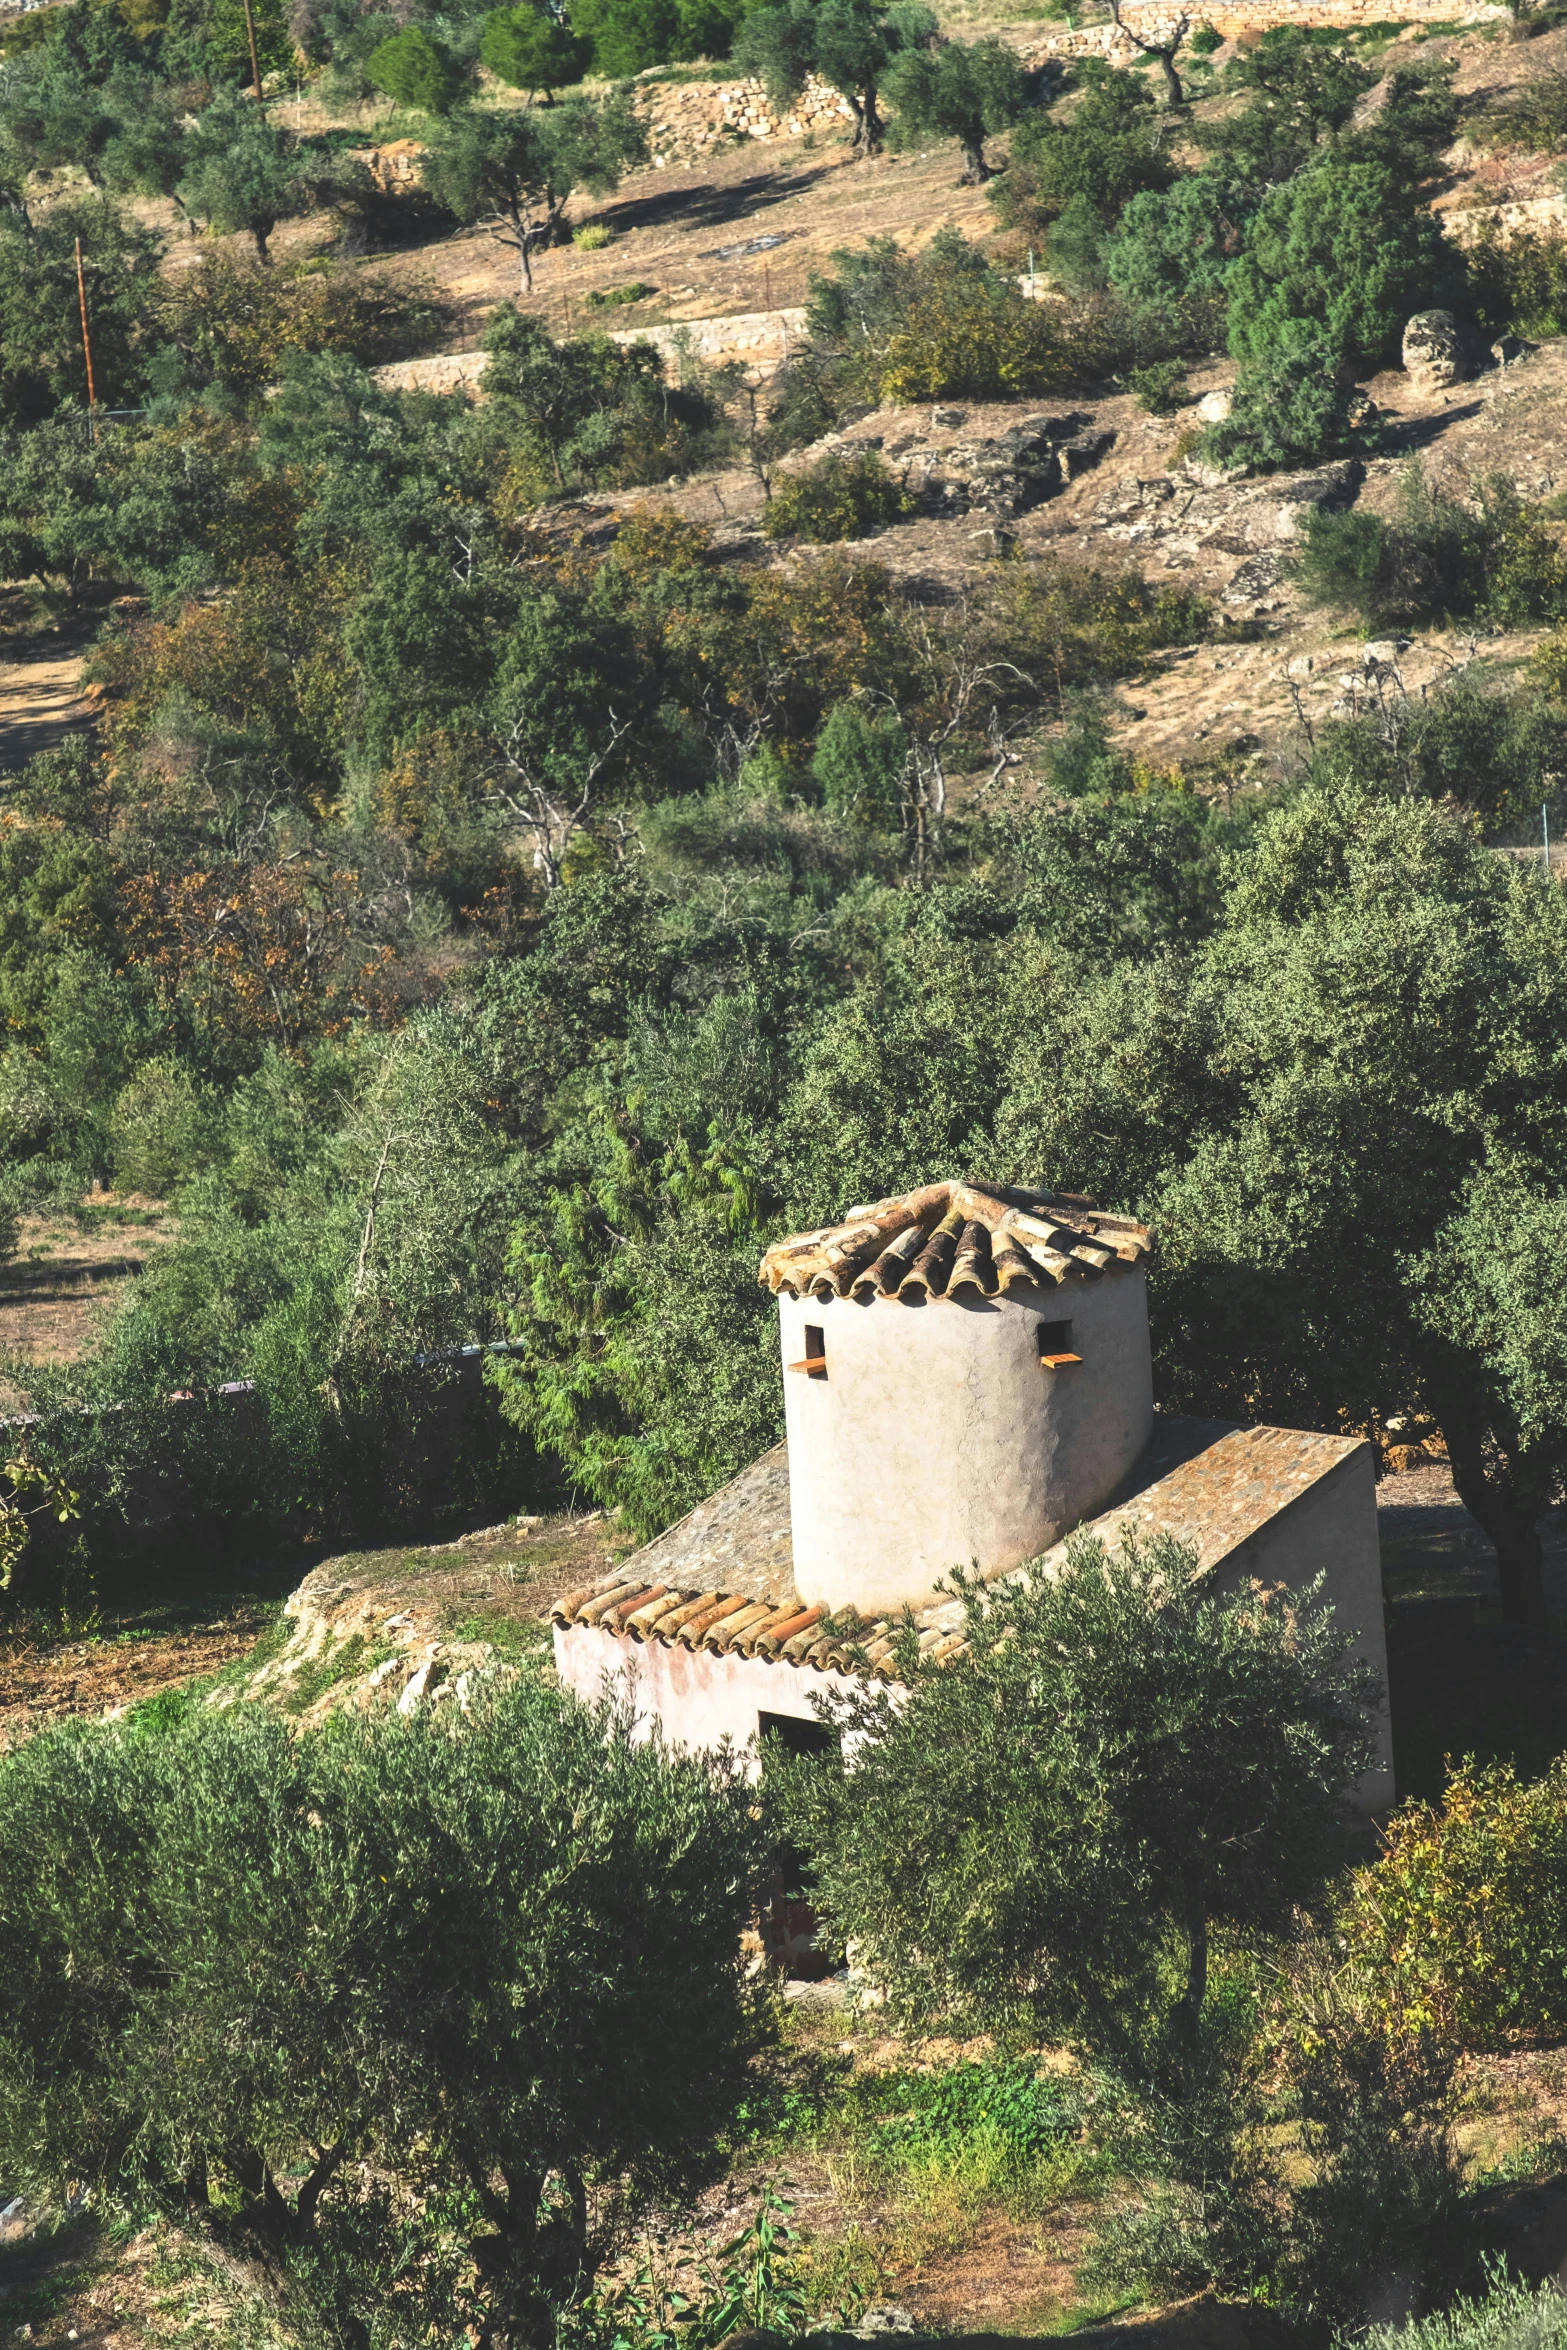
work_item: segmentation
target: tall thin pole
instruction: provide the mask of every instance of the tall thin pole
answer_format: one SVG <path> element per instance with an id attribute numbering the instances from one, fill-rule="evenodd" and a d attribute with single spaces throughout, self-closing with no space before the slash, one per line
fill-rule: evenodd
<path id="1" fill-rule="evenodd" d="M 259 63 L 252 0 L 243 0 L 253 77 L 254 93 L 259 107 L 264 107 L 264 98 Z"/>
<path id="2" fill-rule="evenodd" d="M 89 439 L 95 444 L 95 386 L 89 327 L 81 238 L 75 238 L 75 255 L 79 297 L 81 326 L 86 372 L 88 399 Z"/>
<path id="3" fill-rule="evenodd" d="M 1542 802 L 1542 831 L 1545 872 L 1548 880 L 1551 874 L 1550 843 L 1548 819 L 1548 805 Z"/>

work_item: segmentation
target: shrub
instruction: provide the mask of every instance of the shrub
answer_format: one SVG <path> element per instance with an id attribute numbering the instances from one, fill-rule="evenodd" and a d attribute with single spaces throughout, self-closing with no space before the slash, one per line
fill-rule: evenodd
<path id="1" fill-rule="evenodd" d="M 1037 231 L 1058 217 L 1074 197 L 1085 197 L 1108 222 L 1137 191 L 1165 188 L 1175 175 L 1162 150 L 1152 97 L 1137 76 L 1115 72 L 1084 94 L 1067 120 L 1052 113 L 1027 116 L 1013 131 L 1007 173 L 993 185 L 990 197 L 1005 227 Z"/>
<path id="2" fill-rule="evenodd" d="M 1508 2278 L 1501 2263 L 1489 2271 L 1489 2289 L 1482 2299 L 1457 2298 L 1445 2310 L 1398 2325 L 1378 2324 L 1360 2337 L 1365 2350 L 1516 2350 L 1520 2344 L 1531 2350 L 1560 2350 L 1567 2341 L 1567 2298 L 1553 2278 L 1537 2287 Z"/>
<path id="3" fill-rule="evenodd" d="M 625 286 L 607 289 L 596 289 L 589 292 L 586 298 L 588 308 L 597 308 L 631 306 L 659 290 L 653 285 L 642 281 L 633 281 Z"/>
<path id="4" fill-rule="evenodd" d="M 1230 417 L 1207 428 L 1195 445 L 1197 454 L 1215 464 L 1260 469 L 1307 466 L 1368 443 L 1370 435 L 1354 421 L 1353 394 L 1337 380 L 1333 350 L 1305 337 L 1298 346 L 1277 351 L 1242 368 L 1235 383 Z"/>
<path id="5" fill-rule="evenodd" d="M 442 306 L 423 295 L 402 295 L 348 270 L 298 270 L 275 264 L 266 269 L 231 254 L 206 251 L 159 290 L 156 316 L 160 335 L 181 361 L 182 390 L 195 391 L 214 384 L 248 399 L 275 381 L 289 355 L 316 352 L 340 353 L 369 367 L 423 350 L 438 336 L 443 319 Z"/>
<path id="6" fill-rule="evenodd" d="M 1180 180 L 1168 190 L 1150 190 L 1133 195 L 1101 249 L 1101 260 L 1108 283 L 1137 312 L 1162 314 L 1204 348 L 1214 348 L 1223 338 L 1223 317 L 1230 273 L 1240 252 L 1257 199 L 1216 172 L 1203 171 Z"/>
<path id="7" fill-rule="evenodd" d="M 911 512 L 914 500 L 874 451 L 852 455 L 832 452 L 802 472 L 781 479 L 761 518 L 764 532 L 769 539 L 800 538 L 821 544 L 860 538 Z"/>
<path id="8" fill-rule="evenodd" d="M 834 707 L 820 733 L 812 763 L 812 771 L 822 790 L 828 808 L 859 826 L 882 829 L 897 823 L 900 807 L 901 789 L 909 748 L 906 732 L 895 716 L 872 717 L 856 702 L 842 702 Z"/>
<path id="9" fill-rule="evenodd" d="M 1371 623 L 1399 621 L 1438 612 L 1454 614 L 1478 612 L 1505 624 L 1555 619 L 1567 611 L 1567 567 L 1558 530 L 1522 501 L 1505 476 L 1484 483 L 1470 500 L 1462 503 L 1434 487 L 1416 462 L 1406 468 L 1401 481 L 1397 520 L 1389 522 L 1371 514 L 1312 511 L 1298 573 L 1308 593 L 1320 602 L 1354 611 Z"/>
<path id="10" fill-rule="evenodd" d="M 1567 331 L 1567 241 L 1561 235 L 1522 230 L 1504 240 L 1488 226 L 1469 248 L 1466 256 L 1471 300 L 1480 325 L 1491 334 L 1510 329 L 1528 335 L 1555 336 Z"/>
<path id="11" fill-rule="evenodd" d="M 407 108 L 437 115 L 448 113 L 462 92 L 464 76 L 450 52 L 420 26 L 411 25 L 382 42 L 369 57 L 365 71 L 373 85 Z"/>
<path id="12" fill-rule="evenodd" d="M 1129 379 L 1130 386 L 1144 412 L 1159 416 L 1173 415 L 1184 405 L 1187 397 L 1186 367 L 1183 361 L 1174 358 L 1131 371 Z"/>
<path id="13" fill-rule="evenodd" d="M 1205 22 L 1198 25 L 1190 37 L 1188 47 L 1192 54 L 1199 57 L 1211 56 L 1224 45 L 1224 37 L 1213 24 Z"/>
<path id="14" fill-rule="evenodd" d="M 812 279 L 808 300 L 808 321 L 829 400 L 889 404 L 951 397 L 996 398 L 1051 391 L 1106 371 L 1114 354 L 1114 337 L 1093 314 L 1066 320 L 1050 306 L 1025 300 L 1012 277 L 995 269 L 955 231 L 942 230 L 919 257 L 905 256 L 891 239 L 872 239 L 860 253 L 834 255 L 834 276 Z"/>
<path id="15" fill-rule="evenodd" d="M 590 252 L 606 249 L 614 240 L 614 232 L 605 222 L 589 222 L 575 231 L 571 242 L 578 250 Z"/>
<path id="16" fill-rule="evenodd" d="M 1473 145 L 1489 149 L 1509 148 L 1552 153 L 1567 145 L 1567 74 L 1557 69 L 1530 80 L 1504 105 L 1488 108 L 1463 120 L 1463 136 Z"/>
<path id="17" fill-rule="evenodd" d="M 593 45 L 545 11 L 522 0 L 520 5 L 494 9 L 484 20 L 478 47 L 482 61 L 501 81 L 532 94 L 551 92 L 578 83 L 591 61 Z"/>
<path id="18" fill-rule="evenodd" d="M 1228 278 L 1228 344 L 1235 357 L 1259 360 L 1308 340 L 1337 366 L 1349 360 L 1377 361 L 1394 351 L 1407 316 L 1435 301 L 1452 269 L 1439 225 L 1403 182 L 1381 165 L 1328 160 L 1303 171 L 1265 193 Z"/>
<path id="19" fill-rule="evenodd" d="M 1510 1764 L 1462 1763 L 1452 1773 L 1440 1806 L 1408 1803 L 1392 1815 L 1377 1866 L 1357 1874 L 1341 1923 L 1347 1946 L 1405 2011 L 1471 2048 L 1504 2045 L 1567 2031 L 1567 1763 L 1564 1758 L 1539 1780 L 1520 1782 Z"/>

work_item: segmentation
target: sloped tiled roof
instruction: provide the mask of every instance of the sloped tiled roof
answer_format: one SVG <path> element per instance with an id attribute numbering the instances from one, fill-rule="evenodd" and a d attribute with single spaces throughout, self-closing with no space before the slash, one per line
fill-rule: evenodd
<path id="1" fill-rule="evenodd" d="M 911 1620 L 922 1652 L 944 1660 L 965 1648 L 963 1603 L 938 1597 L 910 1616 L 866 1621 L 803 1606 L 794 1587 L 790 1548 L 786 1447 L 779 1445 L 601 1582 L 558 1600 L 551 1614 L 558 1627 L 592 1626 L 606 1633 L 819 1670 L 866 1671 L 885 1681 L 900 1678 L 894 1652 L 898 1632 Z M 1271 1427 L 1238 1429 L 1221 1422 L 1159 1417 L 1152 1439 L 1111 1505 L 1086 1528 L 1113 1548 L 1128 1528 L 1169 1533 L 1193 1548 L 1203 1569 L 1214 1570 L 1359 1447 L 1361 1440 Z M 1065 1558 L 1064 1541 L 1045 1554 L 1047 1563 Z"/>
<path id="2" fill-rule="evenodd" d="M 1130 1218 L 1104 1212 L 1087 1198 L 978 1183 L 945 1182 L 850 1210 L 842 1223 L 775 1242 L 762 1258 L 759 1278 L 775 1292 L 824 1299 L 851 1294 L 857 1298 L 1009 1294 L 1016 1287 L 1049 1288 L 1135 1266 L 1150 1254 L 1150 1229 Z"/>

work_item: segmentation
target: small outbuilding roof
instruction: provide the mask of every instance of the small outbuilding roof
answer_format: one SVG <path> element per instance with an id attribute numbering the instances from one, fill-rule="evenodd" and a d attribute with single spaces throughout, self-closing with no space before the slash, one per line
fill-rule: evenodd
<path id="1" fill-rule="evenodd" d="M 836 1297 L 918 1299 L 1000 1294 L 1097 1279 L 1107 1272 L 1133 1268 L 1145 1260 L 1153 1247 L 1149 1228 L 1129 1217 L 1105 1212 L 1084 1197 L 972 1182 L 935 1183 L 903 1195 L 851 1209 L 841 1223 L 774 1242 L 762 1258 L 759 1277 L 776 1294 L 824 1299 Z"/>
<path id="2" fill-rule="evenodd" d="M 963 1604 L 938 1597 L 910 1614 L 867 1621 L 803 1606 L 793 1582 L 786 1447 L 780 1444 L 599 1583 L 561 1598 L 551 1612 L 554 1624 L 824 1671 L 866 1672 L 887 1682 L 901 1678 L 895 1653 L 899 1634 L 911 1623 L 921 1651 L 943 1661 L 966 1647 Z M 1203 1569 L 1244 1566 L 1245 1544 L 1360 1448 L 1363 1440 L 1269 1427 L 1239 1429 L 1214 1421 L 1158 1417 L 1153 1437 L 1114 1502 L 1085 1529 L 1113 1548 L 1128 1529 L 1169 1534 L 1193 1548 Z M 1064 1541 L 1045 1554 L 1046 1563 L 1065 1558 Z"/>

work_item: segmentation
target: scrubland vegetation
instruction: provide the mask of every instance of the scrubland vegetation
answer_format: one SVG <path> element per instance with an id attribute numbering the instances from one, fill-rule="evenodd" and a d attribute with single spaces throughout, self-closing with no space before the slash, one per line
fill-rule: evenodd
<path id="1" fill-rule="evenodd" d="M 1548 153 L 1567 136 L 1557 75 L 1500 108 L 1465 110 L 1451 69 L 1292 30 L 1231 50 L 1201 34 L 1143 73 L 1022 68 L 1009 44 L 868 1 L 581 0 L 567 13 L 270 0 L 78 1 L 6 23 L 0 83 L 0 560 L 16 612 L 91 629 L 96 718 L 0 786 L 0 1230 L 162 1202 L 169 1234 L 75 1361 L 13 1363 L 1 1563 L 8 1615 L 39 1633 L 170 1563 L 159 1497 L 199 1497 L 191 1554 L 254 1557 L 573 1499 L 650 1535 L 778 1439 L 782 1417 L 766 1241 L 948 1171 L 1096 1192 L 1157 1227 L 1153 1328 L 1166 1406 L 1432 1444 L 1496 1551 L 1502 1612 L 1520 1644 L 1550 1644 L 1540 1533 L 1567 1476 L 1565 901 L 1511 846 L 1567 773 L 1567 565 L 1557 498 L 1407 460 L 1391 507 L 1308 507 L 1294 577 L 1333 627 L 1532 629 L 1528 661 L 1312 725 L 1265 782 L 1226 757 L 1156 768 L 1116 747 L 1113 690 L 1250 627 L 1111 541 L 971 565 L 961 594 L 909 587 L 886 545 L 919 505 L 893 455 L 835 437 L 880 406 L 1136 395 L 1148 417 L 1182 416 L 1190 371 L 1224 352 L 1238 368 L 1229 417 L 1184 432 L 1176 455 L 1219 483 L 1381 449 L 1365 384 L 1421 308 L 1452 307 L 1473 347 L 1567 321 L 1567 247 L 1550 231 L 1449 238 L 1431 206 L 1451 145 Z M 841 2329 L 975 2209 L 1072 2229 L 1082 2315 L 1206 2292 L 1387 2350 L 1463 2350 L 1561 2331 L 1560 2303 L 1486 2271 L 1488 2208 L 1460 2140 L 1467 2067 L 1567 2030 L 1564 1775 L 1461 1754 L 1370 1853 L 1343 1830 L 1375 1702 L 1323 1610 L 1212 1596 L 1168 1542 L 969 1600 L 967 1653 L 852 1711 L 856 1762 L 674 1757 L 560 1697 L 525 1640 L 467 1706 L 298 1726 L 219 1683 L 37 1737 L 0 1761 L 0 2183 L 61 2228 L 149 2242 L 164 2307 L 222 2305 L 232 2341 L 708 2350 L 737 2330 Z M 811 282 L 805 339 L 771 383 L 599 334 L 556 337 L 526 301 L 529 277 L 648 153 L 628 75 L 730 54 L 784 100 L 815 72 L 849 100 L 859 153 L 937 146 L 990 195 L 991 231 L 845 249 Z M 465 225 L 500 239 L 517 286 L 487 319 L 480 399 L 389 391 L 371 371 L 449 334 L 447 295 L 398 291 L 356 254 L 437 244 Z M 788 1853 L 860 2004 L 812 2027 L 738 1953 Z M 420 148 L 417 184 L 389 193 L 346 123 L 302 133 L 279 100 L 297 73 L 326 117 L 374 104 Z M 720 466 L 750 469 L 763 520 L 744 550 L 659 494 Z M 798 2168 L 831 2179 L 841 2225 L 807 2230 L 783 2182 Z M 487 1423 L 451 1412 L 462 1349 L 486 1348 Z M 336 253 L 288 258 L 279 225 L 333 215 Z M 1515 2179 L 1560 2167 L 1550 2143 L 1511 2150 Z"/>

